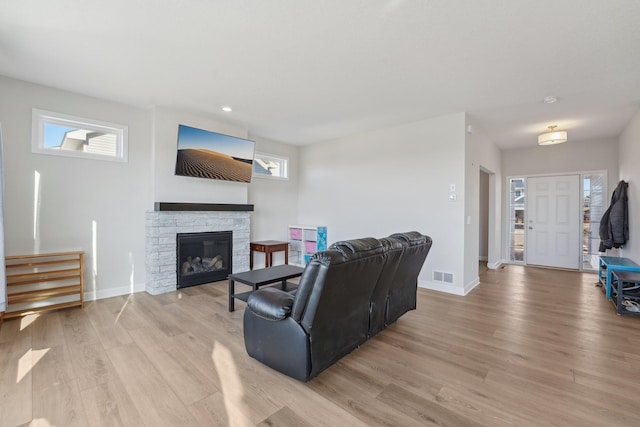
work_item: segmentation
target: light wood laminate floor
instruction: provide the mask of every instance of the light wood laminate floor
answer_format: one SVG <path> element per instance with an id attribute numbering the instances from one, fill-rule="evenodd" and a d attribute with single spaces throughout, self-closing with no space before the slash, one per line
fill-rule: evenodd
<path id="1" fill-rule="evenodd" d="M 418 290 L 418 307 L 307 384 L 279 374 L 247 356 L 242 337 L 243 302 L 238 302 L 234 314 L 227 311 L 226 281 L 194 287 L 156 297 L 143 293 L 86 303 L 85 309 L 70 309 L 5 321 L 0 330 L 0 426 L 217 426 L 414 426 L 435 425 L 458 426 L 627 426 L 640 424 L 640 318 L 620 317 L 595 284 L 597 275 L 514 266 L 483 272 L 480 285 L 464 298 L 422 289 Z"/>

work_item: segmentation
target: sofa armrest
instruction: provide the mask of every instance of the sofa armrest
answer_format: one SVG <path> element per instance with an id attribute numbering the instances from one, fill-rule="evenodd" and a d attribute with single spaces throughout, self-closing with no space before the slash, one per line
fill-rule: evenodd
<path id="1" fill-rule="evenodd" d="M 310 344 L 309 339 L 301 325 L 290 316 L 278 321 L 268 320 L 259 316 L 248 308 L 244 311 L 243 326 L 243 333 L 246 350 L 249 356 L 282 373 L 302 381 L 308 381 L 311 370 Z"/>
<path id="2" fill-rule="evenodd" d="M 294 300 L 294 296 L 277 288 L 270 287 L 258 290 L 250 295 L 247 302 L 248 308 L 253 314 L 266 320 L 277 321 L 283 320 L 290 315 Z"/>

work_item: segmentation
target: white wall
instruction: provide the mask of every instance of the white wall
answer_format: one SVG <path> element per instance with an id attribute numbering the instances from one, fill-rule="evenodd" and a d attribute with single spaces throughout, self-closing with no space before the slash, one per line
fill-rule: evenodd
<path id="1" fill-rule="evenodd" d="M 0 120 L 3 126 L 5 165 L 5 242 L 7 255 L 80 249 L 86 252 L 86 291 L 89 297 L 100 297 L 122 293 L 128 289 L 144 289 L 144 212 L 149 200 L 151 133 L 151 116 L 149 112 L 127 106 L 11 79 L 0 76 Z M 125 163 L 62 157 L 31 153 L 31 108 L 36 108 L 126 125 L 129 131 L 129 161 Z"/>
<path id="2" fill-rule="evenodd" d="M 297 183 L 298 147 L 247 135 L 247 130 L 239 126 L 213 120 L 207 117 L 163 108 L 155 108 L 153 112 L 153 122 L 154 138 L 152 166 L 153 174 L 152 184 L 153 202 L 181 202 L 254 204 L 254 211 L 251 215 L 251 241 L 266 240 L 287 240 L 287 226 L 297 222 Z M 245 183 L 177 176 L 174 175 L 176 158 L 178 124 L 186 125 L 242 138 L 248 138 L 256 142 L 255 151 L 265 154 L 272 154 L 289 158 L 289 169 L 290 177 L 287 181 L 253 177 L 251 183 Z M 255 254 L 254 268 L 264 267 L 264 257 L 260 254 Z M 274 264 L 284 263 L 284 253 L 275 253 Z"/>
<path id="3" fill-rule="evenodd" d="M 155 108 L 153 112 L 154 148 L 152 163 L 153 171 L 153 202 L 182 202 L 254 204 L 254 211 L 251 215 L 251 241 L 264 240 L 287 240 L 287 226 L 297 222 L 297 183 L 298 147 L 247 135 L 247 130 L 238 126 L 213 120 L 209 118 L 188 113 L 164 108 Z M 174 175 L 176 158 L 178 124 L 185 125 L 243 138 L 248 138 L 256 142 L 255 151 L 265 154 L 272 154 L 289 158 L 289 169 L 290 177 L 287 181 L 253 177 L 250 184 L 244 183 L 178 176 Z M 265 259 L 259 254 L 255 254 L 255 267 L 262 267 Z M 275 253 L 274 264 L 284 263 L 284 253 Z"/>
<path id="4" fill-rule="evenodd" d="M 495 268 L 500 264 L 501 218 L 500 210 L 502 168 L 501 167 L 501 152 L 478 125 L 468 116 L 466 126 L 467 131 L 465 145 L 465 185 L 466 189 L 465 202 L 465 217 L 464 280 L 464 295 L 479 283 L 478 270 L 478 261 L 480 205 L 480 188 L 479 181 L 480 169 L 490 172 L 489 181 L 489 196 L 488 243 L 488 264 L 491 268 Z"/>
<path id="5" fill-rule="evenodd" d="M 254 178 L 251 184 L 174 176 L 178 123 L 247 138 L 247 129 L 183 112 L 158 108 L 147 111 L 81 95 L 0 77 L 0 120 L 3 124 L 5 152 L 5 226 L 7 254 L 83 249 L 87 252 L 87 290 L 98 298 L 144 287 L 144 212 L 155 202 L 253 203 L 251 240 L 287 240 L 287 225 L 294 223 L 329 226 L 329 242 L 367 236 L 382 237 L 398 231 L 416 230 L 431 236 L 435 243 L 420 276 L 421 285 L 464 295 L 477 283 L 477 262 L 479 242 L 479 168 L 492 172 L 489 177 L 489 264 L 498 265 L 501 257 L 501 223 L 504 177 L 595 170 L 607 170 L 610 192 L 620 178 L 630 182 L 631 233 L 640 226 L 633 213 L 638 211 L 637 168 L 640 113 L 634 118 L 620 138 L 619 159 L 617 141 L 590 141 L 500 152 L 476 125 L 469 135 L 464 130 L 473 121 L 461 113 L 388 128 L 300 148 L 256 138 L 256 151 L 290 158 L 290 181 L 282 181 Z M 31 154 L 31 108 L 50 110 L 129 126 L 129 163 L 119 163 Z M 453 287 L 430 282 L 433 269 L 455 274 Z M 640 259 L 640 245 L 631 238 L 624 255 Z M 456 202 L 449 201 L 451 183 L 456 186 Z M 36 171 L 40 177 L 39 191 L 35 194 Z"/>
<path id="6" fill-rule="evenodd" d="M 464 245 L 465 145 L 465 113 L 450 115 L 370 132 L 304 147 L 300 151 L 298 219 L 303 224 L 328 226 L 328 242 L 369 236 L 382 237 L 397 232 L 415 230 L 433 237 L 433 246 L 420 275 L 420 284 L 459 294 L 463 292 L 464 274 L 462 250 Z M 455 274 L 454 286 L 441 286 L 430 281 L 433 269 Z M 449 201 L 450 184 L 456 185 L 458 201 Z M 474 256 L 477 263 L 477 232 Z"/>
<path id="7" fill-rule="evenodd" d="M 531 148 L 508 150 L 503 151 L 502 167 L 505 178 L 509 176 L 545 174 L 602 170 L 606 170 L 609 190 L 613 191 L 618 181 L 618 142 L 614 139 L 609 140 L 571 141 L 562 144 L 547 146 L 538 146 L 534 140 Z"/>
<path id="8" fill-rule="evenodd" d="M 145 110 L 7 78 L 0 76 L 0 120 L 3 124 L 6 190 L 5 201 L 6 251 L 7 255 L 79 249 L 86 251 L 86 298 L 101 298 L 144 289 L 145 211 L 153 209 L 153 202 L 254 203 L 255 211 L 252 215 L 252 240 L 286 239 L 288 225 L 297 222 L 297 178 L 298 148 L 266 140 L 257 140 L 257 151 L 290 157 L 291 180 L 282 182 L 254 179 L 252 184 L 174 176 L 178 125 L 182 124 L 245 138 L 247 129 L 186 112 L 159 108 Z M 129 163 L 122 163 L 31 154 L 31 108 L 37 108 L 126 125 L 129 129 Z M 39 189 L 36 194 L 36 171 L 39 176 Z M 276 254 L 275 261 L 280 263 L 281 254 Z M 34 233 L 34 214 L 37 219 Z"/>
<path id="9" fill-rule="evenodd" d="M 532 148 L 509 150 L 504 151 L 502 159 L 503 183 L 504 194 L 508 194 L 506 178 L 512 176 L 520 176 L 546 174 L 560 174 L 570 172 L 581 172 L 602 170 L 607 172 L 608 200 L 618 181 L 618 141 L 612 140 L 573 141 L 569 139 L 567 143 L 549 146 L 539 146 L 532 140 Z M 508 248 L 506 244 L 502 255 L 508 260 Z M 503 200 L 503 211 L 506 210 L 507 201 Z"/>
<path id="10" fill-rule="evenodd" d="M 640 111 L 638 111 L 621 135 L 619 139 L 619 180 L 625 180 L 628 184 L 629 214 L 629 224 L 630 236 L 629 240 L 625 246 L 621 251 L 621 255 L 640 263 L 640 168 L 639 164 L 640 158 Z"/>
<path id="11" fill-rule="evenodd" d="M 2 128 L 0 122 L 0 260 L 4 260 L 5 255 L 4 222 L 4 171 L 3 162 L 4 164 L 2 133 Z M 6 282 L 6 274 L 4 262 L 0 262 L 0 314 L 6 310 L 7 295 Z"/>
<path id="12" fill-rule="evenodd" d="M 182 124 L 193 127 L 247 139 L 247 131 L 240 127 L 213 120 L 209 118 L 188 113 L 164 108 L 154 108 L 153 113 L 153 157 L 151 161 L 153 176 L 152 180 L 153 192 L 152 202 L 174 202 L 246 204 L 248 196 L 248 183 L 179 176 L 175 176 L 178 126 Z"/>
<path id="13" fill-rule="evenodd" d="M 255 136 L 256 146 L 256 152 L 263 154 L 270 154 L 288 159 L 289 173 L 289 179 L 285 180 L 270 178 L 254 177 L 249 187 L 249 203 L 254 204 L 254 212 L 251 218 L 251 241 L 270 240 L 288 241 L 288 226 L 298 223 L 298 183 L 299 147 L 268 140 Z M 264 267 L 264 254 L 255 253 L 254 258 L 254 268 Z M 282 252 L 274 253 L 274 264 L 284 263 L 284 256 Z"/>

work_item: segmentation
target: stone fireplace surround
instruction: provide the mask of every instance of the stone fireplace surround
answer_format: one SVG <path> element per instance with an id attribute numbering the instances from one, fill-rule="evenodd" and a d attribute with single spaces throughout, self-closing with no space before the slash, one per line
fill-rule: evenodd
<path id="1" fill-rule="evenodd" d="M 253 205 L 231 204 L 173 203 L 156 202 L 153 210 L 145 213 L 145 266 L 146 270 L 145 289 L 149 294 L 156 295 L 177 290 L 176 253 L 176 234 L 181 233 L 196 233 L 214 231 L 232 231 L 233 235 L 232 273 L 249 271 L 250 213 L 253 209 Z"/>

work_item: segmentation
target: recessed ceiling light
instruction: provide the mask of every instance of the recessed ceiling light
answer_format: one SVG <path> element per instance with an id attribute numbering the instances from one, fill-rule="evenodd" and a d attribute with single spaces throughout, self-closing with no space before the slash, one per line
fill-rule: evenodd
<path id="1" fill-rule="evenodd" d="M 547 104 L 551 104 L 557 102 L 557 98 L 554 96 L 546 96 L 543 100 L 544 103 Z"/>
<path id="2" fill-rule="evenodd" d="M 225 112 L 232 112 L 232 108 L 229 106 L 223 106 L 222 109 Z"/>

